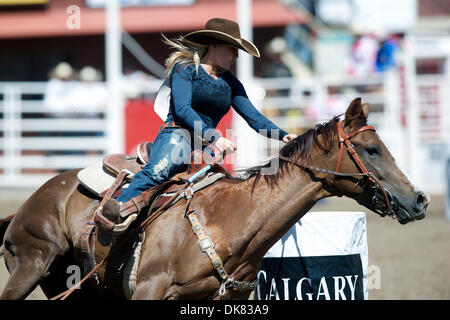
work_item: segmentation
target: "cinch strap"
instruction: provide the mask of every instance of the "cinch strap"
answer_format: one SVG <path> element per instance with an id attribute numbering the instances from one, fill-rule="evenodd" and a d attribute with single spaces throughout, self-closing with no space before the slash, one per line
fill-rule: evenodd
<path id="1" fill-rule="evenodd" d="M 219 295 L 222 299 L 226 292 L 226 289 L 230 287 L 236 290 L 254 290 L 256 286 L 256 279 L 254 282 L 242 281 L 236 281 L 230 276 L 226 272 L 224 268 L 223 263 L 221 259 L 214 248 L 214 244 L 210 238 L 204 232 L 202 227 L 197 218 L 195 214 L 195 210 L 190 205 L 192 198 L 192 193 L 191 196 L 187 197 L 188 202 L 185 215 L 188 219 L 191 224 L 192 229 L 198 238 L 199 239 L 197 242 L 200 248 L 203 252 L 207 254 L 213 266 L 216 270 L 222 279 L 221 285 L 219 289 Z"/>

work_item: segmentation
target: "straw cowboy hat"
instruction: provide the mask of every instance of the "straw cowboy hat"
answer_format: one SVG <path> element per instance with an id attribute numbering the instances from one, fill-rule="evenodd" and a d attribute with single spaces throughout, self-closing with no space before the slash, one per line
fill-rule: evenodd
<path id="1" fill-rule="evenodd" d="M 70 78 L 74 75 L 74 71 L 70 64 L 66 62 L 61 62 L 57 64 L 57 65 L 50 73 L 50 77 L 55 78 L 69 79 Z"/>
<path id="2" fill-rule="evenodd" d="M 79 75 L 80 80 L 84 82 L 88 82 L 101 81 L 102 77 L 101 73 L 94 68 L 90 66 L 85 66 L 80 70 Z"/>
<path id="3" fill-rule="evenodd" d="M 259 51 L 253 43 L 245 39 L 241 38 L 239 26 L 236 22 L 220 18 L 213 18 L 208 20 L 204 29 L 192 32 L 185 35 L 183 41 L 189 44 L 206 44 L 223 43 L 232 45 L 247 52 L 248 53 L 256 57 L 260 57 Z"/>

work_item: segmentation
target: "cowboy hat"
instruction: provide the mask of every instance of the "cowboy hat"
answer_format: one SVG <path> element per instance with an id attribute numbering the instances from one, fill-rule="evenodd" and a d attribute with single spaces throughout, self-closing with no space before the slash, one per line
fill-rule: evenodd
<path id="1" fill-rule="evenodd" d="M 188 44 L 204 44 L 223 43 L 232 45 L 247 52 L 248 53 L 256 57 L 260 57 L 259 51 L 253 43 L 245 39 L 241 38 L 239 26 L 236 22 L 220 18 L 213 18 L 208 20 L 204 29 L 192 32 L 187 34 L 183 37 L 183 41 Z"/>
<path id="2" fill-rule="evenodd" d="M 79 75 L 80 80 L 84 82 L 88 82 L 101 81 L 102 75 L 101 77 L 101 73 L 94 68 L 90 66 L 85 66 L 80 70 Z"/>
<path id="3" fill-rule="evenodd" d="M 55 68 L 50 72 L 50 77 L 55 78 L 59 78 L 68 79 L 72 77 L 74 73 L 74 71 L 70 64 L 66 62 L 59 62 Z"/>

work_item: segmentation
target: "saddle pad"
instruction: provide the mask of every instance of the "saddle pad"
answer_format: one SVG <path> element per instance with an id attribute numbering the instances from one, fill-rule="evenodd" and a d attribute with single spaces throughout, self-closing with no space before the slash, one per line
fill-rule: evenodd
<path id="1" fill-rule="evenodd" d="M 91 192 L 98 196 L 103 192 L 108 189 L 109 189 L 112 184 L 115 180 L 115 177 L 104 171 L 102 161 L 100 161 L 95 164 L 85 168 L 78 172 L 77 177 L 81 185 Z"/>

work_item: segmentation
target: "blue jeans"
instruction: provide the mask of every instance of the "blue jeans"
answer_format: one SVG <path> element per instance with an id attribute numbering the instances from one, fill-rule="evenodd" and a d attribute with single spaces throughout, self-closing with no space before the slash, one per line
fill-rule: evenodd
<path id="1" fill-rule="evenodd" d="M 128 187 L 123 189 L 122 193 L 116 200 L 120 202 L 125 202 L 135 197 L 152 187 L 160 184 L 168 180 L 176 174 L 185 170 L 193 147 L 191 136 L 188 131 L 175 127 L 167 127 L 160 131 L 152 145 L 148 163 L 136 175 L 132 180 Z"/>

